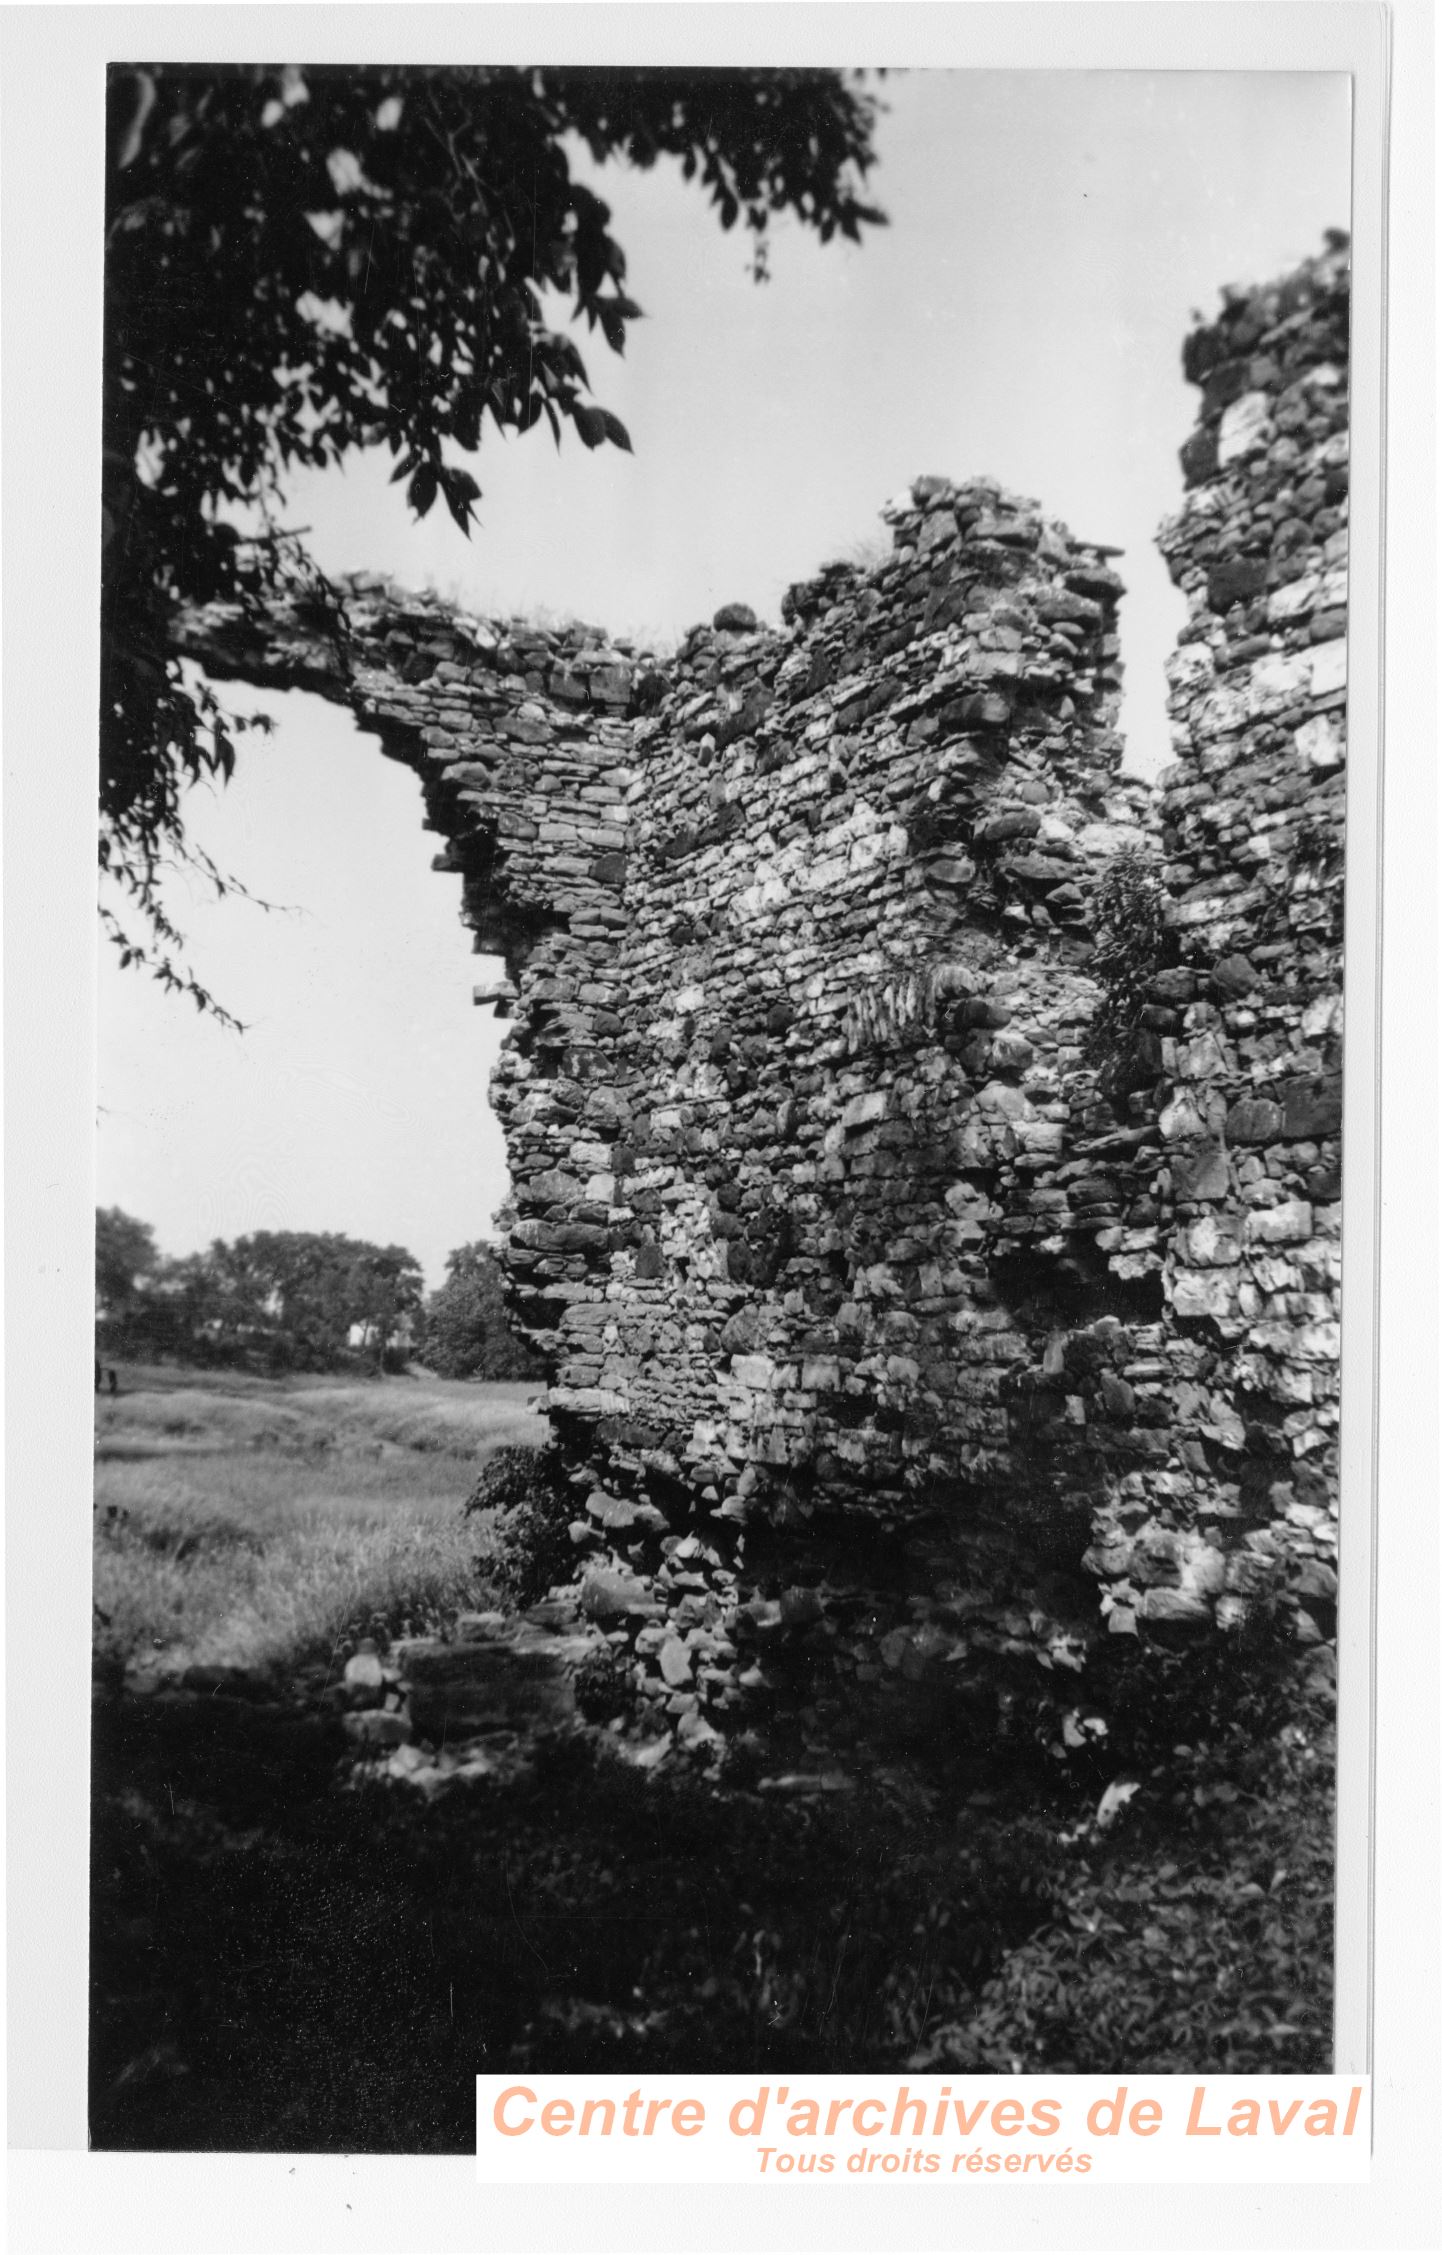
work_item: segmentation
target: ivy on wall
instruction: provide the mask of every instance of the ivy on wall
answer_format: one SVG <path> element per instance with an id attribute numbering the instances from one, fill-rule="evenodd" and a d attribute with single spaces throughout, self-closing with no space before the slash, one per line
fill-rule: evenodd
<path id="1" fill-rule="evenodd" d="M 1101 998 L 1084 1046 L 1085 1059 L 1096 1068 L 1103 1093 L 1120 1099 L 1155 1079 L 1155 1045 L 1142 1022 L 1150 983 L 1163 964 L 1166 942 L 1164 915 L 1166 895 L 1151 857 L 1139 846 L 1123 846 L 1099 875 L 1092 897 L 1093 952 L 1089 967 L 1101 988 Z"/>

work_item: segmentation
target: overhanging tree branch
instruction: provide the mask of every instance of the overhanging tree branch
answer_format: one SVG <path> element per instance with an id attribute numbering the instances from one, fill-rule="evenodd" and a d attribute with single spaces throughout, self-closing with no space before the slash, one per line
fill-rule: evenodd
<path id="1" fill-rule="evenodd" d="M 298 563 L 280 538 L 242 539 L 237 511 L 267 520 L 291 469 L 333 467 L 354 449 L 385 444 L 418 516 L 440 499 L 468 537 L 482 489 L 456 457 L 479 451 L 486 419 L 503 432 L 569 424 L 586 448 L 632 445 L 623 424 L 595 399 L 575 340 L 544 320 L 543 293 L 561 297 L 618 354 L 641 308 L 626 291 L 626 260 L 603 200 L 571 177 L 564 137 L 578 133 L 594 158 L 647 168 L 668 157 L 704 188 L 724 228 L 742 221 L 760 243 L 772 218 L 788 211 L 822 238 L 860 236 L 883 216 L 862 198 L 878 104 L 854 79 L 838 72 L 126 65 L 111 70 L 107 143 L 101 715 L 101 872 L 135 908 L 149 937 L 136 944 L 111 911 L 109 928 L 125 956 L 234 1023 L 176 958 L 184 945 L 162 906 L 157 876 L 165 856 L 185 857 L 184 794 L 197 779 L 232 775 L 242 721 L 184 681 L 168 637 L 178 607 L 221 600 L 263 611 Z"/>

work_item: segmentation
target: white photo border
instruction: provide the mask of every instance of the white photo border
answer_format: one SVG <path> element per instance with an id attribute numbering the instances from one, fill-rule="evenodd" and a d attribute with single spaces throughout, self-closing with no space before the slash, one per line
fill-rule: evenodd
<path id="1" fill-rule="evenodd" d="M 18 2246 L 124 2248 L 1382 2247 L 1424 2243 L 1429 2186 L 1436 2197 L 1439 2140 L 1431 2117 L 1441 2007 L 1436 1905 L 1438 1589 L 1434 1429 L 1428 1415 L 1436 1375 L 1436 1018 L 1419 1023 L 1418 1002 L 1435 993 L 1430 379 L 1431 12 L 1426 0 L 1372 6 L 1135 0 L 1135 4 L 2 8 L 11 2132 Z M 623 2197 L 478 2193 L 471 2161 L 89 2155 L 85 2151 L 90 1391 L 88 1365 L 95 987 L 91 833 L 98 616 L 100 117 L 104 63 L 151 52 L 174 58 L 839 62 L 962 68 L 1348 71 L 1354 80 L 1354 549 L 1350 641 L 1338 2069 L 1376 2077 L 1375 2179 L 1369 2188 L 1190 2189 L 1160 2208 L 1151 2192 L 983 2189 L 943 2201 L 905 2185 L 861 2207 L 842 2188 L 795 2188 L 781 2208 L 761 2189 L 689 2203 L 683 2221 L 664 2187 L 635 2188 Z"/>

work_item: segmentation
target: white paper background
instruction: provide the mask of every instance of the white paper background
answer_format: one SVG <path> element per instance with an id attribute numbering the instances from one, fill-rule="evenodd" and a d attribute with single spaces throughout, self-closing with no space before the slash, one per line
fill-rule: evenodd
<path id="1" fill-rule="evenodd" d="M 40 8 L 2 10 L 11 2142 L 15 2244 L 29 2248 L 1403 2247 L 1436 2244 L 1438 2016 L 1433 457 L 1428 258 L 1432 226 L 1430 95 L 1434 76 L 1428 0 L 1403 0 L 1390 13 L 1374 6 Z M 490 51 L 573 59 L 891 62 L 992 68 L 1352 68 L 1357 73 L 1355 203 L 1358 411 L 1353 625 L 1355 775 L 1375 774 L 1376 614 L 1368 615 L 1364 482 L 1380 469 L 1374 379 L 1382 339 L 1384 35 L 1393 40 L 1384 951 L 1381 1079 L 1364 1062 L 1377 866 L 1365 793 L 1354 788 L 1349 839 L 1348 1275 L 1344 1429 L 1349 1544 L 1344 1561 L 1342 1937 L 1345 2060 L 1359 2060 L 1367 2019 L 1367 1654 L 1361 1630 L 1368 1565 L 1355 1506 L 1368 1483 L 1373 1357 L 1371 1310 L 1362 1297 L 1374 1216 L 1379 1225 L 1376 1823 L 1369 1838 L 1378 1878 L 1374 1999 L 1376 2162 L 1370 2187 L 1155 2193 L 899 2186 L 859 2209 L 844 2189 L 766 2191 L 480 2192 L 471 2162 L 84 2156 L 86 1730 L 88 1725 L 89 1331 L 94 928 L 91 871 L 97 610 L 99 140 L 86 125 L 110 54 L 461 58 L 480 38 Z M 1374 1191 L 1370 1123 L 1380 1135 L 1381 1183 Z"/>

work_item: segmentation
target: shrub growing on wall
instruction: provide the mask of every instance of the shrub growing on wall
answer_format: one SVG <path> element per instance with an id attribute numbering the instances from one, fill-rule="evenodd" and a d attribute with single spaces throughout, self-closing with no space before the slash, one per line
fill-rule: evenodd
<path id="1" fill-rule="evenodd" d="M 1124 846 L 1102 872 L 1093 891 L 1092 916 L 1095 944 L 1089 968 L 1102 988 L 1101 1000 L 1087 1037 L 1084 1055 L 1097 1069 L 1104 1093 L 1120 1099 L 1155 1080 L 1160 1050 L 1142 1023 L 1149 982 L 1163 963 L 1166 940 L 1164 920 L 1165 892 L 1150 857 L 1138 846 Z"/>

